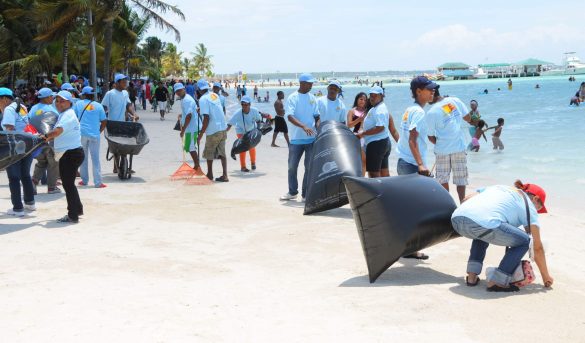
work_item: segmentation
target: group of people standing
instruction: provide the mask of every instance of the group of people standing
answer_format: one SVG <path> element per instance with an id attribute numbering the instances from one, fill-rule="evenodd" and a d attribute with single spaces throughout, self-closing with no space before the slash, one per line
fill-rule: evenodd
<path id="1" fill-rule="evenodd" d="M 456 187 L 461 206 L 453 215 L 453 226 L 458 233 L 473 240 L 468 266 L 467 286 L 477 286 L 487 247 L 491 244 L 508 247 L 500 265 L 488 278 L 487 291 L 506 292 L 518 291 L 518 287 L 511 284 L 513 274 L 527 250 L 531 238 L 534 242 L 535 257 L 546 287 L 552 286 L 553 280 L 548 271 L 539 229 L 538 213 L 546 213 L 545 203 L 546 193 L 538 185 L 517 183 L 515 188 L 496 186 L 465 196 L 468 179 L 466 136 L 463 121 L 472 124 L 472 116 L 477 107 L 469 111 L 461 100 L 451 96 L 443 97 L 440 93 L 440 86 L 423 76 L 414 77 L 409 86 L 414 103 L 405 110 L 397 126 L 384 103 L 385 92 L 383 88 L 375 85 L 369 89 L 368 94 L 359 93 L 355 98 L 353 107 L 348 112 L 338 96 L 342 87 L 335 81 L 330 82 L 327 88 L 327 97 L 316 98 L 310 92 L 315 79 L 309 74 L 302 74 L 299 79 L 299 89 L 287 98 L 284 112 L 291 131 L 288 160 L 288 192 L 280 198 L 281 202 L 298 198 L 299 190 L 297 174 L 300 161 L 303 156 L 305 169 L 301 189 L 301 197 L 304 202 L 307 186 L 307 170 L 313 153 L 313 144 L 319 124 L 324 121 L 331 120 L 344 123 L 353 129 L 362 144 L 362 163 L 371 178 L 390 176 L 388 159 L 391 151 L 391 138 L 396 142 L 398 158 L 396 169 L 398 175 L 416 174 L 432 177 L 432 169 L 428 168 L 427 153 L 427 142 L 433 143 L 436 160 L 436 180 L 448 191 L 450 178 Z M 416 252 L 407 258 L 428 259 L 427 254 Z M 518 226 L 525 226 L 527 231 L 520 230 Z"/>

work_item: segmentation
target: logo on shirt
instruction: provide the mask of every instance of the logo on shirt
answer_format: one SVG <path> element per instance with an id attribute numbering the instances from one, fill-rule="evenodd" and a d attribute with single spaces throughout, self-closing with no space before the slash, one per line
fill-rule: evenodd
<path id="1" fill-rule="evenodd" d="M 36 114 L 37 116 L 43 114 L 43 110 L 39 109 L 35 112 L 35 116 Z"/>
<path id="2" fill-rule="evenodd" d="M 211 93 L 210 96 L 210 98 L 214 101 L 218 99 L 218 97 L 215 93 Z"/>
<path id="3" fill-rule="evenodd" d="M 84 108 L 88 111 L 91 111 L 95 109 L 94 105 L 90 104 L 89 104 Z"/>
<path id="4" fill-rule="evenodd" d="M 336 106 L 336 111 L 340 111 L 341 108 L 338 106 L 337 108 Z"/>
<path id="5" fill-rule="evenodd" d="M 21 107 L 19 111 L 19 115 L 22 117 L 26 117 L 28 114 L 27 110 L 25 110 L 27 109 L 23 107 L 25 106 Z"/>
<path id="6" fill-rule="evenodd" d="M 447 104 L 443 106 L 442 107 L 443 112 L 448 116 L 450 114 L 456 109 L 454 105 L 450 103 Z"/>
<path id="7" fill-rule="evenodd" d="M 407 110 L 403 115 L 402 120 L 403 122 L 408 121 L 409 116 L 409 112 Z"/>

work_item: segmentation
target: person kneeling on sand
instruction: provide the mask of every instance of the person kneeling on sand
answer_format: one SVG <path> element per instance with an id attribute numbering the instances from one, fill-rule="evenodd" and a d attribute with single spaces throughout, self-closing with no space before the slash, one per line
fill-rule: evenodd
<path id="1" fill-rule="evenodd" d="M 206 142 L 203 155 L 207 162 L 208 169 L 207 176 L 210 180 L 213 180 L 213 160 L 219 158 L 221 161 L 223 172 L 222 176 L 215 179 L 215 181 L 222 182 L 228 182 L 227 167 L 227 160 L 225 150 L 225 146 L 227 135 L 226 131 L 227 125 L 224 114 L 219 95 L 209 91 L 209 85 L 206 79 L 200 79 L 197 83 L 198 92 L 200 96 L 199 101 L 200 113 L 203 117 L 203 125 L 200 134 L 206 134 Z"/>
<path id="2" fill-rule="evenodd" d="M 467 267 L 467 273 L 466 282 L 468 286 L 476 286 L 480 280 L 478 276 L 482 272 L 483 263 L 489 244 L 507 247 L 505 254 L 494 274 L 488 275 L 487 290 L 493 292 L 514 292 L 520 289 L 516 286 L 511 284 L 512 275 L 521 262 L 522 258 L 529 249 L 531 235 L 533 240 L 534 252 L 534 259 L 541 273 L 545 287 L 551 287 L 554 281 L 548 271 L 544 248 L 541 240 L 538 213 L 547 213 L 545 205 L 546 194 L 544 190 L 535 184 L 524 184 L 520 181 L 515 181 L 515 188 L 501 185 L 489 187 L 467 197 L 461 205 L 452 215 L 452 222 L 454 230 L 462 236 L 473 240 Z M 525 230 L 521 230 L 519 226 L 524 226 Z"/>

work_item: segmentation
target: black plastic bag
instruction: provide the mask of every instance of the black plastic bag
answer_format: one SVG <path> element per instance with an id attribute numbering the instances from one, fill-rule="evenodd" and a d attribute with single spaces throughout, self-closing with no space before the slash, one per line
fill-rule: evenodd
<path id="1" fill-rule="evenodd" d="M 273 128 L 272 127 L 269 121 L 263 121 L 259 123 L 258 124 L 258 129 L 261 131 L 262 135 L 265 135 L 272 131 Z"/>
<path id="2" fill-rule="evenodd" d="M 177 120 L 177 121 L 173 129 L 173 130 L 177 131 L 181 131 L 181 125 L 180 120 Z"/>
<path id="3" fill-rule="evenodd" d="M 31 115 L 29 122 L 40 134 L 46 134 L 51 131 L 52 131 L 57 122 L 58 118 L 58 113 L 48 111 L 38 115 Z"/>
<path id="4" fill-rule="evenodd" d="M 36 149 L 46 143 L 37 136 L 26 133 L 21 133 L 0 131 L 0 170 L 3 170 L 7 167 L 17 162 L 31 153 Z"/>
<path id="5" fill-rule="evenodd" d="M 361 148 L 359 140 L 349 128 L 343 124 L 333 121 L 326 121 L 320 125 L 316 139 L 313 145 L 313 152 L 308 171 L 308 186 L 304 210 L 305 215 L 340 207 L 348 203 L 347 193 L 342 180 L 342 176 L 362 176 Z"/>
<path id="6" fill-rule="evenodd" d="M 253 129 L 245 134 L 240 138 L 235 140 L 231 152 L 231 157 L 236 161 L 236 155 L 240 153 L 246 152 L 255 147 L 259 144 L 261 140 L 262 134 L 259 129 Z"/>
<path id="7" fill-rule="evenodd" d="M 457 207 L 450 194 L 434 179 L 418 175 L 417 174 L 371 179 L 351 177 L 344 177 L 344 182 L 347 189 L 350 203 L 367 264 L 370 282 L 374 282 L 382 273 L 401 257 L 411 254 L 423 249 L 459 236 L 453 229 L 451 223 L 451 215 Z"/>

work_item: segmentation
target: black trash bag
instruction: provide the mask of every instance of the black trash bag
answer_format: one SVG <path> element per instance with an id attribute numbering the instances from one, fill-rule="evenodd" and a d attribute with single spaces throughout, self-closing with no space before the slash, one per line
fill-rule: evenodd
<path id="1" fill-rule="evenodd" d="M 177 131 L 181 131 L 182 127 L 181 126 L 180 120 L 177 120 L 177 121 L 173 129 L 173 130 Z"/>
<path id="2" fill-rule="evenodd" d="M 38 115 L 31 115 L 29 122 L 40 134 L 46 134 L 52 130 L 56 124 L 58 117 L 58 113 L 48 111 Z"/>
<path id="3" fill-rule="evenodd" d="M 259 123 L 258 124 L 258 129 L 261 131 L 262 135 L 265 135 L 272 131 L 273 128 L 272 127 L 270 122 L 268 121 L 263 121 Z"/>
<path id="4" fill-rule="evenodd" d="M 369 278 L 371 284 L 399 258 L 459 236 L 453 229 L 451 223 L 451 216 L 457 206 L 448 192 L 433 178 L 413 174 L 407 175 L 372 179 L 351 177 L 343 177 L 350 203 L 368 268 Z"/>
<path id="5" fill-rule="evenodd" d="M 362 176 L 361 146 L 359 140 L 349 128 L 343 124 L 333 121 L 326 121 L 320 125 L 316 139 L 313 145 L 313 152 L 308 171 L 308 186 L 304 210 L 305 215 L 333 209 L 348 204 L 348 200 L 346 190 L 342 180 L 342 176 Z"/>
<path id="6" fill-rule="evenodd" d="M 22 159 L 44 144 L 44 141 L 37 136 L 27 133 L 21 133 L 0 131 L 0 170 L 3 170 Z"/>
<path id="7" fill-rule="evenodd" d="M 259 129 L 253 129 L 242 136 L 242 137 L 235 140 L 231 152 L 231 157 L 236 161 L 236 155 L 240 153 L 246 152 L 255 147 L 260 143 L 262 135 Z"/>

